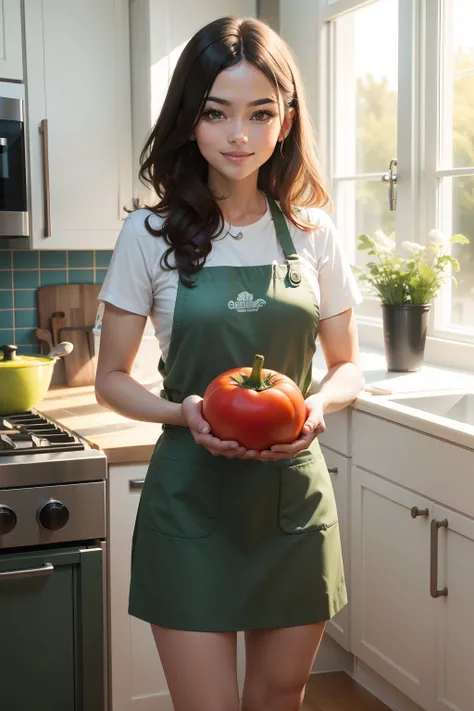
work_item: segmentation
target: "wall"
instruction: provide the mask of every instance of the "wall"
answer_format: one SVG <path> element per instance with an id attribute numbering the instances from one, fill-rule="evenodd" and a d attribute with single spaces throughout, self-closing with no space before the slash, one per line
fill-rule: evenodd
<path id="1" fill-rule="evenodd" d="M 73 283 L 102 283 L 112 255 L 112 251 L 36 251 L 0 250 L 0 345 L 13 344 L 18 345 L 20 353 L 29 354 L 38 352 L 38 342 L 35 335 L 37 325 L 36 290 L 39 286 Z"/>

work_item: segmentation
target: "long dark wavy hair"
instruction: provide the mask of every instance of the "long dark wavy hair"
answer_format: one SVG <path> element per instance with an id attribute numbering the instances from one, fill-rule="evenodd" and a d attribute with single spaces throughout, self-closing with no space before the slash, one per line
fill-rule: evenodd
<path id="1" fill-rule="evenodd" d="M 144 221 L 150 234 L 164 238 L 169 246 L 163 257 L 162 266 L 166 269 L 177 269 L 184 285 L 192 286 L 192 275 L 202 269 L 211 250 L 213 238 L 219 237 L 224 228 L 224 219 L 216 198 L 207 184 L 208 166 L 195 141 L 189 140 L 201 116 L 217 74 L 245 60 L 264 73 L 287 108 L 294 107 L 294 121 L 282 148 L 278 142 L 271 157 L 259 170 L 258 188 L 278 201 L 283 214 L 296 226 L 307 231 L 315 228 L 300 218 L 292 208 L 322 206 L 331 201 L 324 186 L 317 159 L 313 127 L 307 110 L 303 86 L 296 60 L 287 44 L 263 21 L 251 18 L 224 17 L 210 23 L 197 32 L 188 43 L 181 54 L 172 77 L 162 109 L 141 153 L 139 177 L 142 183 L 152 188 L 158 199 L 155 205 L 145 207 L 165 218 L 160 229 L 152 229 L 149 217 Z"/>

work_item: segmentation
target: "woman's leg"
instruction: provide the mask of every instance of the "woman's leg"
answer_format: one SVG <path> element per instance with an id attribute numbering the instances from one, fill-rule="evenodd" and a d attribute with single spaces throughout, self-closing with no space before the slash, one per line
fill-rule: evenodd
<path id="1" fill-rule="evenodd" d="M 238 711 L 239 707 L 236 660 L 236 646 L 237 636 L 235 632 L 214 633 L 176 630 L 152 625 L 152 630 L 170 692 L 175 711 Z"/>
<path id="2" fill-rule="evenodd" d="M 249 631 L 245 632 L 246 652 L 246 673 L 243 694 L 242 711 L 299 711 L 304 698 L 305 689 L 324 631 L 326 622 L 294 627 Z"/>

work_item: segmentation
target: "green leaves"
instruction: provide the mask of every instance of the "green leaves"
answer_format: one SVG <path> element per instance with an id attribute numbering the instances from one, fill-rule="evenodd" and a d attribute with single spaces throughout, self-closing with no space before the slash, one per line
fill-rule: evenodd
<path id="1" fill-rule="evenodd" d="M 454 234 L 450 239 L 450 244 L 469 244 L 470 242 L 468 238 L 461 234 Z"/>
<path id="2" fill-rule="evenodd" d="M 438 294 L 441 287 L 448 279 L 457 284 L 450 271 L 460 271 L 459 261 L 447 253 L 452 244 L 469 244 L 469 240 L 462 234 L 455 234 L 448 241 L 439 230 L 432 230 L 429 234 L 430 238 L 426 246 L 414 242 L 404 241 L 401 246 L 409 256 L 400 256 L 396 254 L 394 236 L 388 236 L 378 229 L 373 237 L 363 233 L 357 237 L 359 251 L 367 251 L 368 255 L 376 257 L 362 268 L 353 266 L 354 273 L 375 293 L 379 296 L 383 304 L 427 304 Z"/>

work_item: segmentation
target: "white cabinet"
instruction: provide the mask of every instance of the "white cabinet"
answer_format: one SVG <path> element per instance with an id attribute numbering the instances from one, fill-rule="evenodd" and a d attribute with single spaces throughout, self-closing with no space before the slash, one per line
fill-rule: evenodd
<path id="1" fill-rule="evenodd" d="M 420 510 L 428 508 L 431 516 L 432 508 L 426 499 L 353 466 L 351 474 L 352 501 L 351 508 L 351 651 L 390 683 L 424 708 L 428 708 L 431 662 L 434 657 L 433 623 L 429 585 L 429 518 L 422 516 L 412 519 L 411 510 L 416 505 Z"/>
<path id="2" fill-rule="evenodd" d="M 186 43 L 201 27 L 218 18 L 231 15 L 238 16 L 256 16 L 256 0 L 206 0 L 200 3 L 193 0 L 133 0 L 130 7 L 131 35 L 133 157 L 134 195 L 146 202 L 153 199 L 148 191 L 138 180 L 139 156 L 148 135 L 160 112 L 174 68 Z"/>
<path id="3" fill-rule="evenodd" d="M 432 600 L 434 615 L 433 624 L 436 642 L 433 648 L 433 676 L 434 694 L 429 707 L 430 711 L 472 711 L 474 707 L 474 520 L 467 518 L 440 506 L 433 506 L 433 521 L 446 522 L 446 526 L 439 527 L 438 533 L 439 539 L 437 561 L 438 565 L 437 590 L 447 589 L 447 596 L 441 596 Z M 433 529 L 432 540 L 437 535 Z"/>
<path id="4" fill-rule="evenodd" d="M 321 445 L 322 451 L 331 477 L 337 506 L 339 527 L 340 532 L 346 582 L 346 586 L 348 593 L 348 604 L 327 623 L 326 632 L 341 646 L 350 652 L 350 602 L 351 598 L 350 573 L 350 540 L 349 521 L 350 459 Z"/>
<path id="5" fill-rule="evenodd" d="M 351 487 L 351 651 L 380 675 L 418 704 L 429 711 L 474 711 L 474 536 L 472 468 L 474 452 L 374 417 L 355 413 L 353 434 L 354 450 Z M 438 505 L 437 501 L 448 501 L 458 510 Z M 447 594 L 436 595 L 446 587 Z"/>
<path id="6" fill-rule="evenodd" d="M 153 638 L 150 625 L 128 614 L 132 536 L 141 490 L 141 483 L 145 478 L 147 466 L 143 465 L 114 465 L 109 467 L 109 541 L 110 561 L 109 578 L 110 630 L 109 641 L 111 696 L 111 711 L 174 711 L 161 664 Z"/>
<path id="7" fill-rule="evenodd" d="M 30 177 L 29 184 L 31 229 L 31 246 L 36 249 L 113 249 L 124 216 L 123 205 L 129 205 L 132 197 L 130 76 L 129 55 L 129 0 L 24 0 L 27 101 L 27 124 Z"/>
<path id="8" fill-rule="evenodd" d="M 21 8 L 21 0 L 0 0 L 0 80 L 23 81 L 22 37 Z"/>

